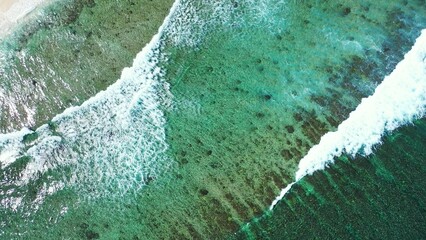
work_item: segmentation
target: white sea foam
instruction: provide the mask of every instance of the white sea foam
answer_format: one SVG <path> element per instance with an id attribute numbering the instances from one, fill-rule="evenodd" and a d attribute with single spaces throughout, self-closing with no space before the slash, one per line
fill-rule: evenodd
<path id="1" fill-rule="evenodd" d="M 197 1 L 187 0 L 180 0 L 175 2 L 173 10 L 168 18 L 173 20 L 164 25 L 162 32 L 167 33 L 166 40 L 176 46 L 196 49 L 214 29 L 219 29 L 226 31 L 234 31 L 234 34 L 240 34 L 236 30 L 243 25 L 272 30 L 281 29 L 284 25 L 276 21 L 275 15 L 282 10 L 285 5 L 285 0 L 273 0 L 277 8 L 268 8 L 270 0 L 254 1 L 256 0 L 231 1 L 201 0 Z M 36 104 L 44 102 L 44 112 L 56 111 L 57 107 L 67 107 L 67 103 L 58 97 L 47 94 L 46 81 L 37 81 L 37 85 L 29 84 L 28 76 L 20 74 L 18 70 L 10 70 L 14 73 L 5 75 L 4 80 L 0 82 L 0 116 L 14 120 L 1 130 L 7 132 L 15 131 L 23 126 L 35 126 Z M 0 73 L 7 72 L 6 69 L 10 69 L 11 59 L 15 57 L 30 74 L 33 70 L 26 66 L 39 66 L 46 69 L 42 59 L 28 57 L 25 49 L 19 52 L 10 51 L 8 47 L 0 46 Z M 69 84 L 53 71 L 46 70 L 46 75 L 60 91 L 70 90 Z M 67 40 L 79 45 L 84 42 L 84 38 L 70 34 L 65 34 Z M 46 103 L 53 102 L 57 103 L 51 106 Z M 79 78 L 74 80 L 78 82 Z"/>
<path id="2" fill-rule="evenodd" d="M 212 30 L 219 28 L 224 31 L 234 31 L 233 34 L 240 34 L 235 30 L 243 26 L 260 27 L 264 30 L 275 32 L 284 27 L 282 22 L 276 21 L 282 17 L 277 17 L 286 5 L 286 0 L 275 0 L 273 5 L 277 8 L 270 8 L 271 4 L 270 0 L 219 1 L 213 0 L 201 0 L 197 1 L 187 0 L 181 0 L 172 17 L 173 21 L 167 27 L 168 40 L 172 42 L 175 46 L 184 47 L 197 48 L 205 39 Z"/>
<path id="3" fill-rule="evenodd" d="M 25 128 L 20 131 L 6 134 L 0 134 L 0 168 L 4 168 L 11 164 L 13 161 L 21 155 L 19 149 L 23 148 L 25 146 L 22 142 L 24 136 L 27 134 L 31 133 L 31 130 Z"/>
<path id="4" fill-rule="evenodd" d="M 24 136 L 34 132 L 28 129 L 24 129 L 19 132 L 0 135 L 0 166 L 4 169 L 20 157 L 27 156 L 30 160 L 19 173 L 19 179 L 0 179 L 2 183 L 17 187 L 26 185 L 52 170 L 62 176 L 54 178 L 50 177 L 44 183 L 43 187 L 38 190 L 37 198 L 33 201 L 35 208 L 42 203 L 45 197 L 65 187 L 73 188 L 84 198 L 121 196 L 131 190 L 136 192 L 148 182 L 169 168 L 174 162 L 165 155 L 168 146 L 165 140 L 165 120 L 163 109 L 170 105 L 172 95 L 169 91 L 169 86 L 163 79 L 164 71 L 158 67 L 158 62 L 167 60 L 161 52 L 161 40 L 166 26 L 170 24 L 170 19 L 180 2 L 176 1 L 156 35 L 152 39 L 135 58 L 132 67 L 124 69 L 119 80 L 104 91 L 89 99 L 80 106 L 69 108 L 52 119 L 51 123 L 43 125 L 35 131 L 38 135 L 37 139 L 28 144 L 23 142 Z M 16 210 L 21 201 L 13 201 L 21 198 L 26 194 L 17 192 L 12 196 L 2 196 L 2 205 Z"/>
<path id="5" fill-rule="evenodd" d="M 333 163 L 335 157 L 339 156 L 345 153 L 355 156 L 357 154 L 368 155 L 372 153 L 375 145 L 380 144 L 382 136 L 386 133 L 391 131 L 402 125 L 409 123 L 416 119 L 424 117 L 426 109 L 426 30 L 425 28 L 410 51 L 405 55 L 404 59 L 400 62 L 389 76 L 386 76 L 382 83 L 377 87 L 373 95 L 367 98 L 364 98 L 357 108 L 350 114 L 348 118 L 339 125 L 337 131 L 327 133 L 321 138 L 320 143 L 311 148 L 306 156 L 300 161 L 295 181 L 296 182 L 305 176 L 322 169 Z M 270 207 L 271 210 L 281 198 L 282 199 L 294 183 L 292 183 L 282 190 L 280 195 L 274 200 Z"/>

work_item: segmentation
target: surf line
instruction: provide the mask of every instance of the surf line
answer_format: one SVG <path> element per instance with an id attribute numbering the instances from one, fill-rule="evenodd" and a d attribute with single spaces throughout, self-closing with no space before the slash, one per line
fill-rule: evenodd
<path id="1" fill-rule="evenodd" d="M 373 95 L 363 99 L 354 111 L 350 113 L 349 117 L 339 125 L 337 131 L 326 133 L 321 139 L 319 143 L 311 148 L 305 157 L 303 157 L 299 163 L 296 174 L 295 181 L 283 188 L 280 193 L 272 203 L 269 209 L 272 210 L 277 203 L 281 200 L 294 184 L 307 175 L 310 175 L 318 170 L 322 170 L 334 162 L 334 157 L 339 157 L 344 153 L 352 155 L 361 154 L 366 156 L 371 154 L 374 146 L 381 143 L 381 139 L 384 134 L 412 121 L 421 118 L 425 116 L 426 108 L 426 29 L 423 29 L 412 48 L 397 65 L 391 74 L 385 77 L 383 81 L 376 89 Z"/>
<path id="2" fill-rule="evenodd" d="M 172 103 L 172 96 L 164 79 L 164 72 L 158 62 L 168 60 L 162 50 L 171 24 L 181 1 L 176 0 L 158 31 L 151 40 L 136 56 L 131 67 L 124 68 L 120 78 L 105 90 L 98 93 L 80 105 L 68 108 L 35 130 L 24 128 L 20 131 L 6 134 L 0 134 L 0 171 L 20 159 L 25 159 L 23 166 L 16 175 L 20 177 L 5 180 L 8 186 L 24 186 L 52 169 L 62 176 L 54 180 L 43 180 L 43 184 L 37 191 L 37 200 L 32 203 L 31 208 L 37 209 L 43 202 L 46 196 L 54 193 L 64 187 L 73 187 L 79 195 L 88 199 L 101 196 L 121 196 L 131 189 L 137 190 L 146 185 L 148 178 L 164 172 L 173 164 L 165 153 L 168 147 L 165 137 L 165 119 L 162 107 Z M 18 192 L 6 193 L 0 200 L 0 207 L 11 207 L 14 211 L 23 205 L 22 201 L 28 190 Z M 24 141 L 25 137 L 34 133 L 34 140 Z M 62 169 L 66 166 L 70 169 L 66 175 Z"/>
<path id="3" fill-rule="evenodd" d="M 150 63 L 154 60 L 150 59 L 158 54 L 158 50 L 161 46 L 160 42 L 164 35 L 168 34 L 167 32 L 177 8 L 181 5 L 181 0 L 176 0 L 172 6 L 168 14 L 157 32 L 146 46 L 138 53 L 133 62 L 133 66 L 124 68 L 120 78 L 105 90 L 98 93 L 84 102 L 79 106 L 75 106 L 67 108 L 61 113 L 52 118 L 52 121 L 59 121 L 62 119 L 68 118 L 77 112 L 96 104 L 118 92 L 124 92 L 127 97 L 135 92 L 133 84 L 134 85 L 140 84 L 140 82 L 135 83 L 133 75 L 136 70 L 141 71 L 147 71 L 151 68 L 156 70 L 156 63 Z M 37 133 L 48 127 L 46 123 L 35 130 L 31 130 L 25 127 L 18 131 L 2 134 L 0 134 L 0 169 L 5 168 L 16 160 L 21 155 L 20 150 L 26 148 L 22 142 L 25 135 Z M 136 101 L 132 99 L 132 103 Z M 151 78 L 153 77 L 151 73 Z"/>

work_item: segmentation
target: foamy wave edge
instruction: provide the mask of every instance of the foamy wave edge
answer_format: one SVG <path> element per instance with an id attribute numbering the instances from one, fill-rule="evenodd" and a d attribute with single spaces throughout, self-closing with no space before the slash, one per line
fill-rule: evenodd
<path id="1" fill-rule="evenodd" d="M 322 170 L 334 162 L 334 158 L 340 156 L 344 153 L 352 155 L 361 154 L 366 156 L 371 154 L 375 145 L 380 144 L 383 135 L 403 125 L 410 123 L 414 120 L 425 116 L 426 104 L 426 29 L 423 29 L 412 48 L 397 65 L 391 74 L 385 77 L 383 81 L 376 89 L 373 95 L 363 99 L 356 109 L 350 113 L 349 117 L 339 125 L 337 131 L 326 133 L 321 139 L 319 143 L 311 148 L 306 156 L 301 159 L 298 166 L 295 181 L 283 188 L 280 193 L 272 203 L 269 209 L 272 210 L 277 203 L 281 200 L 294 184 L 307 175 L 310 175 L 318 170 Z"/>
<path id="2" fill-rule="evenodd" d="M 111 92 L 117 91 L 127 78 L 131 78 L 132 70 L 141 64 L 150 62 L 150 58 L 158 47 L 161 39 L 161 34 L 164 33 L 171 21 L 171 18 L 180 4 L 180 0 L 176 0 L 158 31 L 147 45 L 138 53 L 133 62 L 133 67 L 129 68 L 124 68 L 119 79 L 105 90 L 88 99 L 79 106 L 70 107 L 66 109 L 61 113 L 52 118 L 52 121 L 58 121 L 71 115 L 81 109 L 87 107 L 104 99 Z M 13 163 L 9 157 L 16 157 L 20 154 L 16 153 L 12 154 L 14 148 L 19 148 L 24 136 L 46 128 L 46 125 L 42 125 L 35 131 L 27 128 L 23 128 L 20 130 L 15 132 L 0 134 L 0 146 L 4 147 L 0 151 L 0 165 L 2 169 Z"/>
<path id="3" fill-rule="evenodd" d="M 155 167 L 151 166 L 159 157 L 168 166 L 167 157 L 163 156 L 168 147 L 165 141 L 165 118 L 160 106 L 170 104 L 159 101 L 171 101 L 172 96 L 168 91 L 168 84 L 160 80 L 165 74 L 157 65 L 161 59 L 168 59 L 161 53 L 163 38 L 167 37 L 173 17 L 180 5 L 181 0 L 176 0 L 157 32 L 150 41 L 136 56 L 131 67 L 123 69 L 121 77 L 104 91 L 100 92 L 86 101 L 82 105 L 69 108 L 52 119 L 62 136 L 57 136 L 50 128 L 49 124 L 45 124 L 34 130 L 24 128 L 19 131 L 0 135 L 0 169 L 4 169 L 21 157 L 28 156 L 33 158 L 20 173 L 20 178 L 10 183 L 18 186 L 22 186 L 49 169 L 54 169 L 56 166 L 74 164 L 76 160 L 67 158 L 75 156 L 73 146 L 80 146 L 73 143 L 79 142 L 80 135 L 90 137 L 89 144 L 106 147 L 108 132 L 103 131 L 104 123 L 115 128 L 110 130 L 119 139 L 116 141 L 132 141 L 132 124 L 147 130 L 147 139 L 137 139 L 136 143 L 145 147 L 144 151 L 140 151 L 134 154 L 137 170 L 144 170 L 152 167 L 156 171 Z M 87 172 L 88 167 L 86 162 L 82 160 L 83 166 L 76 166 L 67 184 L 73 185 L 78 181 L 97 182 L 95 178 L 103 179 L 106 183 L 110 182 L 108 174 L 110 167 L 101 161 L 97 162 L 98 166 L 105 166 L 109 168 L 99 171 L 95 169 L 97 175 Z M 59 182 L 53 182 L 52 186 L 46 185 L 37 193 L 37 199 L 33 201 L 35 210 L 42 203 L 44 198 L 63 188 L 66 184 Z M 0 203 L 0 206 L 16 211 L 21 204 L 22 196 L 11 197 L 6 194 Z M 127 180 L 128 174 L 117 171 L 124 180 L 117 183 L 126 186 L 122 192 L 126 193 L 131 183 L 137 182 L 138 188 L 146 183 L 148 177 L 143 175 L 136 179 Z M 120 149 L 112 148 L 106 151 L 99 150 L 94 157 L 117 155 L 118 160 L 128 160 L 128 156 Z M 37 132 L 38 137 L 28 150 L 23 142 L 25 136 Z M 163 100 L 157 93 L 159 88 L 167 95 Z M 80 126 L 89 127 L 91 131 L 79 129 Z M 143 162 L 147 165 L 140 166 L 143 158 L 150 158 Z M 158 153 L 153 152 L 153 148 L 160 148 Z M 145 122 L 146 127 L 140 124 L 137 120 Z M 57 159 L 60 153 L 62 158 L 59 163 Z M 146 142 L 153 139 L 160 143 L 151 142 Z M 78 158 L 89 158 L 84 155 Z M 98 122 L 101 126 L 93 126 Z M 110 194 L 106 189 L 106 192 L 101 194 Z M 84 115 L 83 119 L 77 118 Z M 155 155 L 149 157 L 150 153 Z M 126 165 L 126 169 L 131 167 Z"/>

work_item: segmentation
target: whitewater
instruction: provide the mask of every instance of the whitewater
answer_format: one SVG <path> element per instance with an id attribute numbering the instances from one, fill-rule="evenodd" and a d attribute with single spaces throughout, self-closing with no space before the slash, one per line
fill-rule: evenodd
<path id="1" fill-rule="evenodd" d="M 108 189 L 108 186 L 118 186 L 119 191 L 115 194 L 121 195 L 131 189 L 138 189 L 173 165 L 173 160 L 168 158 L 165 153 L 168 148 L 165 138 L 165 129 L 166 121 L 162 109 L 172 107 L 172 97 L 168 83 L 163 79 L 165 70 L 158 67 L 159 61 L 166 61 L 167 56 L 161 54 L 161 38 L 166 32 L 175 45 L 195 47 L 201 42 L 202 34 L 209 28 L 208 24 L 214 25 L 228 23 L 227 15 L 232 7 L 225 4 L 213 7 L 217 23 L 206 23 L 194 17 L 197 7 L 185 1 L 176 1 L 158 32 L 151 41 L 136 57 L 132 67 L 123 70 L 121 78 L 107 89 L 77 107 L 70 108 L 53 118 L 50 124 L 46 124 L 34 131 L 25 128 L 18 132 L 0 135 L 0 167 L 5 168 L 21 157 L 32 158 L 14 184 L 18 186 L 23 186 L 36 177 L 37 173 L 43 173 L 50 169 L 73 165 L 74 171 L 71 177 L 65 180 L 66 184 L 59 182 L 52 183 L 52 186 L 82 186 L 94 181 L 102 185 L 99 189 Z M 344 153 L 369 155 L 373 152 L 373 147 L 379 143 L 383 134 L 424 115 L 425 107 L 426 85 L 425 80 L 426 30 L 424 30 L 412 49 L 389 76 L 379 85 L 372 96 L 364 99 L 360 105 L 350 114 L 349 118 L 340 124 L 337 131 L 325 134 L 318 145 L 311 148 L 306 156 L 300 161 L 296 174 L 295 183 L 307 175 L 324 168 L 333 162 L 334 158 Z M 291 187 L 294 182 L 285 187 L 271 205 L 271 210 Z M 26 135 L 37 133 L 37 139 L 29 145 L 22 142 Z M 89 195 L 110 195 L 111 191 L 90 193 Z M 10 205 L 11 201 L 3 200 L 2 205 Z M 144 149 L 139 152 L 133 152 L 137 148 Z M 201 35 L 192 36 L 195 31 Z M 82 187 L 81 193 L 87 191 Z M 169 21 L 176 18 L 180 21 Z M 144 173 L 138 176 L 137 172 Z"/>
<path id="2" fill-rule="evenodd" d="M 401 126 L 410 123 L 414 120 L 425 116 L 426 104 L 426 29 L 424 29 L 412 48 L 397 65 L 391 74 L 385 77 L 383 81 L 376 89 L 373 95 L 363 99 L 356 109 L 350 113 L 349 117 L 339 125 L 336 131 L 327 133 L 321 137 L 320 142 L 309 150 L 307 155 L 300 160 L 296 174 L 295 181 L 284 187 L 271 205 L 270 210 L 281 200 L 294 184 L 305 176 L 313 173 L 318 170 L 322 170 L 334 162 L 334 158 L 346 153 L 354 157 L 358 154 L 366 156 L 374 153 L 374 147 L 380 144 L 382 136 Z"/>
<path id="3" fill-rule="evenodd" d="M 170 24 L 170 20 L 181 1 L 176 1 L 157 33 L 135 58 L 132 67 L 124 69 L 119 80 L 105 90 L 86 101 L 80 106 L 68 108 L 62 113 L 56 116 L 48 123 L 41 126 L 35 130 L 24 128 L 20 131 L 0 135 L 0 167 L 4 169 L 15 162 L 24 159 L 28 161 L 17 179 L 6 179 L 2 184 L 10 186 L 21 187 L 38 178 L 53 169 L 63 175 L 47 182 L 37 193 L 37 198 L 32 204 L 36 210 L 46 197 L 66 187 L 73 188 L 78 191 L 81 197 L 90 199 L 105 196 L 112 197 L 127 194 L 130 190 L 136 191 L 142 187 L 172 166 L 173 162 L 165 154 L 168 148 L 165 138 L 165 119 L 163 109 L 169 108 L 173 97 L 169 91 L 168 83 L 163 80 L 164 72 L 157 64 L 161 61 L 166 61 L 166 57 L 161 52 L 161 41 L 162 35 Z M 15 210 L 19 207 L 26 193 L 17 191 L 2 193 L 6 195 L 0 203 L 3 207 Z M 25 143 L 25 137 L 36 136 L 35 140 Z M 72 173 L 67 173 L 67 167 L 72 167 Z M 91 189 L 84 187 L 91 185 Z"/>
<path id="4" fill-rule="evenodd" d="M 19 173 L 19 178 L 4 180 L 3 185 L 11 187 L 23 187 L 54 170 L 61 176 L 50 180 L 38 191 L 36 200 L 32 203 L 35 208 L 43 203 L 44 198 L 66 187 L 76 190 L 82 198 L 121 197 L 129 192 L 136 193 L 150 181 L 158 177 L 176 164 L 166 153 L 169 147 L 166 141 L 165 127 L 166 121 L 164 112 L 173 108 L 173 99 L 169 83 L 164 80 L 166 70 L 159 66 L 167 61 L 167 55 L 162 52 L 165 42 L 171 42 L 173 46 L 196 48 L 204 39 L 206 33 L 213 27 L 240 24 L 242 20 L 228 18 L 233 9 L 233 3 L 197 2 L 176 0 L 158 32 L 134 59 L 133 66 L 122 71 L 121 77 L 104 91 L 100 92 L 79 106 L 67 108 L 63 113 L 57 115 L 50 121 L 35 130 L 24 128 L 19 131 L 0 135 L 0 168 L 5 169 L 16 162 L 23 162 L 24 167 Z M 22 203 L 26 193 L 17 191 L 6 192 L 0 204 L 6 208 L 16 210 Z M 199 16 L 210 14 L 213 12 L 213 19 L 200 19 Z M 7 104 L 16 105 L 11 99 L 6 99 Z M 34 139 L 26 143 L 25 139 L 36 135 Z M 264 12 L 264 9 L 255 9 L 255 13 Z M 247 1 L 248 6 L 254 1 Z M 72 169 L 70 174 L 67 169 Z M 92 186 L 89 190 L 86 186 Z"/>

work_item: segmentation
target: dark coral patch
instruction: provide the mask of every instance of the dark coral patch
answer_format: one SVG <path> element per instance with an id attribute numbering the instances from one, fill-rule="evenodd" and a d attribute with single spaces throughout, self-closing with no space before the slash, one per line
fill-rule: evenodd
<path id="1" fill-rule="evenodd" d="M 202 196 L 206 196 L 209 192 L 209 191 L 205 189 L 202 189 L 199 191 Z"/>
<path id="2" fill-rule="evenodd" d="M 286 128 L 286 129 L 289 133 L 293 133 L 295 131 L 294 127 L 289 125 L 289 126 L 284 127 Z"/>
<path id="3" fill-rule="evenodd" d="M 289 160 L 293 158 L 293 156 L 291 152 L 289 150 L 285 149 L 281 151 L 281 155 L 284 159 Z"/>

